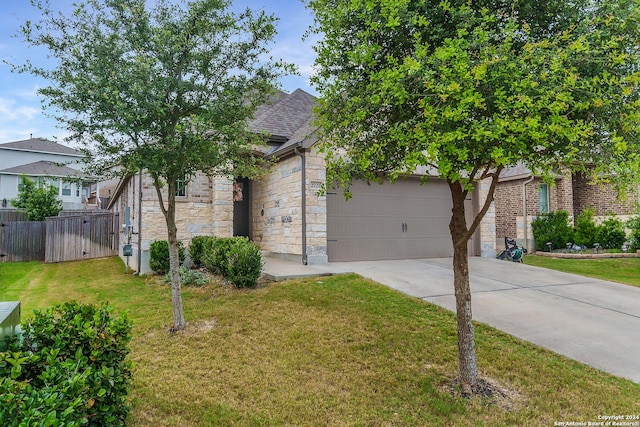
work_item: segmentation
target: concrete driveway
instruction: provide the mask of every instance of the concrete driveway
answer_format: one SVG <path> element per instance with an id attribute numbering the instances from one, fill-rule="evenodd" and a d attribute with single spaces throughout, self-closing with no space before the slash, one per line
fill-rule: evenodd
<path id="1" fill-rule="evenodd" d="M 472 257 L 470 261 L 470 276 L 474 319 L 523 339 L 602 370 L 640 383 L 640 288 L 495 259 Z M 302 274 L 319 274 L 354 272 L 407 294 L 455 311 L 453 284 L 452 259 L 401 260 L 339 263 L 331 263 L 325 266 L 304 266 L 300 264 L 266 260 L 265 272 L 281 270 L 288 263 L 290 276 L 296 271 Z"/>

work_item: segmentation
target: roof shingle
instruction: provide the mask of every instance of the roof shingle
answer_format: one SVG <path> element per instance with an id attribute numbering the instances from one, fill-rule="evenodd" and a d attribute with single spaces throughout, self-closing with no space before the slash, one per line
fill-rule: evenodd
<path id="1" fill-rule="evenodd" d="M 74 149 L 43 138 L 30 138 L 30 139 L 11 142 L 0 144 L 0 149 L 7 149 L 38 152 L 69 155 L 74 156 L 84 156 L 80 151 Z"/>

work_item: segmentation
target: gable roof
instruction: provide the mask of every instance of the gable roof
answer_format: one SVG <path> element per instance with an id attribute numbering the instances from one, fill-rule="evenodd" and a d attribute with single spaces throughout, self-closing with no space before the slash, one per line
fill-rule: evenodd
<path id="1" fill-rule="evenodd" d="M 11 142 L 0 144 L 0 149 L 7 149 L 21 151 L 27 151 L 44 153 L 59 154 L 82 157 L 84 155 L 79 151 L 74 149 L 43 138 L 30 138 L 30 139 Z"/>
<path id="2" fill-rule="evenodd" d="M 31 163 L 0 170 L 0 173 L 4 174 L 38 176 L 65 177 L 87 178 L 91 178 L 90 176 L 76 169 L 50 161 L 39 161 Z"/>
<path id="3" fill-rule="evenodd" d="M 277 142 L 283 142 L 287 141 L 303 126 L 310 121 L 312 110 L 317 101 L 314 96 L 298 88 L 291 94 L 280 92 L 273 103 L 259 108 L 255 118 L 249 122 L 250 128 L 257 132 L 265 132 L 271 135 L 271 139 Z"/>

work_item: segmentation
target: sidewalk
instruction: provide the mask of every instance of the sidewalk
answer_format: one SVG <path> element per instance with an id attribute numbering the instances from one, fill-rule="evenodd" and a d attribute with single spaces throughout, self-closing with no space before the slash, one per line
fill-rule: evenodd
<path id="1" fill-rule="evenodd" d="M 265 263 L 263 269 L 263 274 L 271 280 L 279 281 L 298 278 L 324 276 L 352 272 L 353 270 L 349 271 L 347 267 L 339 265 L 349 263 L 334 263 L 315 265 L 303 265 L 301 261 L 297 262 L 275 257 L 263 257 Z"/>

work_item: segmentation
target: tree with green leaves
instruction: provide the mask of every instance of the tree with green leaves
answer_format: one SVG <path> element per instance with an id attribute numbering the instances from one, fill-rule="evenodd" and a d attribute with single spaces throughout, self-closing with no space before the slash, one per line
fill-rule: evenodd
<path id="1" fill-rule="evenodd" d="M 501 171 L 520 162 L 548 179 L 560 168 L 584 171 L 599 179 L 616 178 L 621 187 L 632 185 L 639 177 L 640 152 L 639 145 L 640 103 L 639 38 L 640 6 L 637 0 L 605 1 L 580 0 L 575 2 L 539 1 L 388 0 L 372 1 L 307 0 L 316 20 L 310 31 L 325 36 L 317 45 L 315 84 L 322 95 L 318 123 L 326 149 L 329 184 L 336 181 L 346 187 L 354 179 L 383 182 L 426 168 L 449 185 L 453 209 L 449 228 L 452 240 L 460 377 L 469 392 L 477 390 L 478 377 L 469 280 L 467 244 L 490 207 Z M 466 222 L 464 200 L 483 181 L 489 189 L 474 218 Z"/>
<path id="2" fill-rule="evenodd" d="M 70 135 L 68 140 L 83 141 L 93 174 L 111 171 L 129 175 L 143 169 L 153 181 L 168 230 L 174 320 L 172 330 L 185 329 L 179 274 L 177 230 L 175 216 L 176 182 L 188 181 L 199 170 L 209 175 L 253 177 L 261 171 L 262 157 L 254 154 L 256 146 L 264 140 L 248 129 L 247 120 L 269 97 L 279 76 L 292 71 L 290 66 L 269 57 L 269 45 L 275 34 L 275 17 L 247 10 L 241 13 L 231 12 L 229 0 L 158 1 L 130 0 L 85 0 L 75 4 L 73 14 L 54 10 L 48 0 L 31 2 L 42 10 L 39 22 L 26 22 L 20 33 L 29 45 L 48 49 L 51 61 L 44 64 L 29 62 L 15 67 L 18 71 L 31 73 L 47 80 L 49 85 L 39 90 L 51 111 Z"/>
<path id="3" fill-rule="evenodd" d="M 11 200 L 11 205 L 17 209 L 26 213 L 28 221 L 43 221 L 48 217 L 57 216 L 63 208 L 62 202 L 58 197 L 58 188 L 52 185 L 46 185 L 44 182 L 40 185 L 23 175 L 21 180 L 17 197 Z"/>

